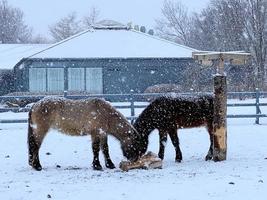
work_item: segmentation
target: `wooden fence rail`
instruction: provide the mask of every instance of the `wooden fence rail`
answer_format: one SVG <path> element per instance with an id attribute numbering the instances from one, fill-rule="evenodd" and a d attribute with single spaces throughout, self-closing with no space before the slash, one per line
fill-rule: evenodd
<path id="1" fill-rule="evenodd" d="M 136 109 L 144 109 L 148 103 L 148 99 L 154 98 L 164 95 L 161 93 L 137 94 L 131 93 L 133 94 L 109 94 L 87 95 L 68 95 L 67 93 L 63 93 L 65 98 L 73 99 L 96 98 L 103 98 L 115 104 L 114 106 L 118 109 L 130 109 L 130 116 L 127 116 L 127 118 L 132 124 L 137 117 L 136 114 Z M 251 98 L 255 99 L 255 103 L 228 103 L 226 107 L 255 107 L 255 114 L 231 114 L 227 115 L 227 118 L 255 118 L 255 123 L 257 124 L 261 123 L 258 121 L 263 117 L 267 117 L 267 112 L 266 114 L 262 113 L 260 108 L 263 106 L 267 106 L 267 103 L 260 103 L 260 97 L 267 97 L 267 92 L 261 92 L 257 90 L 254 92 L 231 92 L 227 93 L 228 98 L 237 98 L 242 99 L 247 98 Z M 17 100 L 24 99 L 31 99 L 38 100 L 43 98 L 46 96 L 0 96 L 0 102 L 11 101 L 15 99 Z M 10 111 L 15 112 L 25 112 L 29 111 L 29 108 L 0 108 L 0 112 L 6 112 Z M 10 120 L 6 119 L 0 119 L 0 123 L 26 123 L 28 119 L 14 119 Z M 199 93 L 180 93 L 183 95 L 190 95 L 197 94 Z M 121 101 L 122 102 L 128 102 L 128 105 L 121 105 Z M 119 103 L 120 105 L 115 105 Z"/>

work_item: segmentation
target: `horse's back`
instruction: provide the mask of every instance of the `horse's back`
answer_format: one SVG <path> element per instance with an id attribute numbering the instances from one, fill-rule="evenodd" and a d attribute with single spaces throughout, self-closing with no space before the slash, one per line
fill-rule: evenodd
<path id="1" fill-rule="evenodd" d="M 98 109 L 102 106 L 105 105 L 105 101 L 101 99 L 93 99 L 75 100 L 71 100 L 59 97 L 46 97 L 34 104 L 32 108 L 31 109 L 32 113 L 36 113 L 44 115 L 47 114 L 54 112 L 54 113 L 69 114 L 73 113 L 77 116 L 84 113 L 93 111 Z"/>
<path id="2" fill-rule="evenodd" d="M 39 125 L 39 127 L 45 127 L 45 129 L 54 128 L 60 130 L 64 133 L 71 135 L 85 135 L 89 134 L 93 130 L 108 130 L 111 123 L 118 124 L 126 123 L 127 121 L 122 114 L 119 113 L 116 109 L 111 106 L 111 104 L 102 99 L 96 98 L 91 99 L 75 100 L 71 100 L 63 98 L 50 98 L 48 97 L 41 100 L 34 105 L 31 110 L 31 122 L 34 124 Z"/>
<path id="3" fill-rule="evenodd" d="M 80 127 L 84 127 L 85 122 L 88 118 L 90 113 L 94 113 L 95 108 L 94 104 L 90 101 L 76 100 L 71 100 L 63 98 L 57 97 L 46 97 L 34 104 L 30 111 L 31 115 L 31 122 L 36 125 L 40 127 L 45 127 L 45 129 L 53 128 L 62 130 L 63 132 L 68 133 L 74 135 L 78 134 L 82 131 Z"/>
<path id="4" fill-rule="evenodd" d="M 155 122 L 159 125 L 165 126 L 165 125 L 169 126 L 175 124 L 181 127 L 193 127 L 205 125 L 211 122 L 213 117 L 213 95 L 205 95 L 203 96 L 174 96 L 176 97 L 170 96 L 166 96 L 160 97 L 155 100 L 148 106 L 144 112 L 147 112 L 147 115 L 151 115 Z"/>
<path id="5" fill-rule="evenodd" d="M 156 111 L 160 112 L 165 110 L 168 111 L 172 111 L 176 113 L 177 114 L 183 115 L 201 112 L 204 110 L 208 110 L 213 109 L 213 97 L 212 95 L 194 96 L 186 96 L 180 95 L 182 96 L 163 96 L 158 98 L 154 101 L 151 103 L 151 107 L 154 107 Z"/>

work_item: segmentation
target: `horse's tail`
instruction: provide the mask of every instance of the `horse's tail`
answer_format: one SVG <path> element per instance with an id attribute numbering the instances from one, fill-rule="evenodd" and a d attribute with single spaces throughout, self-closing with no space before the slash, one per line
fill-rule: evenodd
<path id="1" fill-rule="evenodd" d="M 28 145 L 30 142 L 30 138 L 33 134 L 32 121 L 31 117 L 32 113 L 31 109 L 28 114 Z"/>
<path id="2" fill-rule="evenodd" d="M 29 165 L 32 165 L 33 157 L 33 151 L 34 151 L 36 147 L 36 143 L 34 137 L 33 129 L 32 124 L 32 110 L 30 110 L 28 116 L 28 156 L 29 156 L 28 160 L 29 158 L 28 162 L 29 160 Z"/>

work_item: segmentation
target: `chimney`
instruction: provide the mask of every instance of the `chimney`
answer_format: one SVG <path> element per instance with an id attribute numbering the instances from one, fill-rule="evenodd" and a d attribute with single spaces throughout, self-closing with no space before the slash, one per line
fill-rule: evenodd
<path id="1" fill-rule="evenodd" d="M 154 35 L 154 30 L 152 29 L 151 28 L 148 32 L 149 35 Z"/>
<path id="2" fill-rule="evenodd" d="M 141 26 L 140 28 L 140 32 L 146 33 L 146 29 L 145 26 Z"/>

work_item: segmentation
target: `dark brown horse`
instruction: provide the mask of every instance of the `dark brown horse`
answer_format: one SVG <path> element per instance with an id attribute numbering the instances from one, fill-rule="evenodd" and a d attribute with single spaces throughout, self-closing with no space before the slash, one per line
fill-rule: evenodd
<path id="1" fill-rule="evenodd" d="M 45 98 L 34 104 L 29 113 L 28 139 L 29 163 L 34 169 L 41 170 L 42 168 L 39 161 L 39 150 L 43 140 L 50 128 L 56 129 L 68 135 L 77 136 L 91 135 L 92 141 L 92 146 L 94 157 L 92 165 L 94 169 L 101 171 L 102 167 L 99 161 L 99 157 L 100 145 L 104 154 L 106 167 L 111 168 L 115 167 L 109 156 L 109 151 L 107 141 L 107 134 L 111 134 L 120 141 L 123 154 L 128 160 L 137 160 L 140 155 L 139 149 L 140 149 L 138 141 L 140 140 L 138 134 L 125 117 L 107 102 L 101 99 L 81 100 L 69 100 L 62 98 Z"/>
<path id="2" fill-rule="evenodd" d="M 155 100 L 149 105 L 144 109 L 135 122 L 134 126 L 139 133 L 142 137 L 141 141 L 143 141 L 145 149 L 139 149 L 143 152 L 146 151 L 148 144 L 148 137 L 151 132 L 155 129 L 159 130 L 160 143 L 158 156 L 162 159 L 164 158 L 164 153 L 165 147 L 167 140 L 167 135 L 168 133 L 173 144 L 175 148 L 176 154 L 175 160 L 179 163 L 182 159 L 182 153 L 179 146 L 179 140 L 177 134 L 177 129 L 186 128 L 198 127 L 202 126 L 206 126 L 210 136 L 210 147 L 207 155 L 206 160 L 212 159 L 213 152 L 213 116 L 214 118 L 213 109 L 213 105 L 214 97 L 211 95 L 205 95 L 201 96 L 197 96 L 193 97 L 185 96 L 177 96 L 173 97 L 171 96 L 160 97 Z"/>

